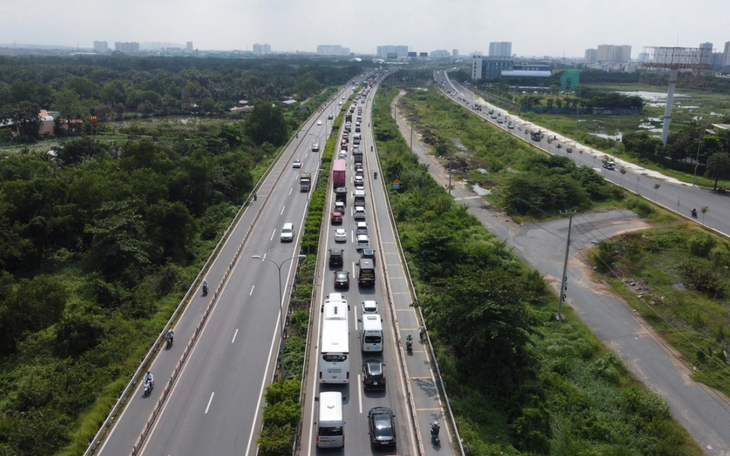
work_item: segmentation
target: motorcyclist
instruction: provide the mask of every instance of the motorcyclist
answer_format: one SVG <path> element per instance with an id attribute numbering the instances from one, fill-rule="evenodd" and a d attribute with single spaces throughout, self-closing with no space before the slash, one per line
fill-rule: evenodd
<path id="1" fill-rule="evenodd" d="M 374 179 L 377 179 L 377 172 L 378 171 L 374 172 Z"/>
<path id="2" fill-rule="evenodd" d="M 174 338 L 174 333 L 172 329 L 171 329 L 167 332 L 166 337 L 167 341 L 169 345 L 172 345 Z"/>
<path id="3" fill-rule="evenodd" d="M 435 421 L 431 426 L 431 435 L 437 438 L 438 438 L 440 429 L 440 427 L 437 421 Z"/>
<path id="4" fill-rule="evenodd" d="M 144 377 L 144 381 L 150 383 L 150 386 L 154 386 L 154 378 L 149 369 Z"/>
<path id="5" fill-rule="evenodd" d="M 696 208 L 694 208 L 691 210 L 691 214 L 693 217 L 697 217 L 697 212 Z"/>
<path id="6" fill-rule="evenodd" d="M 203 292 L 206 293 L 207 293 L 208 289 L 208 284 L 207 279 L 204 279 L 202 283 Z"/>
<path id="7" fill-rule="evenodd" d="M 425 326 L 424 327 L 423 325 L 419 327 L 419 337 L 422 342 L 425 336 L 426 331 Z"/>

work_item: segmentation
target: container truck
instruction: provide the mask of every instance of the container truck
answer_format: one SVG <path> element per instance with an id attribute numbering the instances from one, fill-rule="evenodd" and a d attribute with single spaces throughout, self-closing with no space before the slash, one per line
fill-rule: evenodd
<path id="1" fill-rule="evenodd" d="M 345 159 L 336 159 L 333 164 L 333 188 L 346 187 L 346 171 L 347 165 Z"/>

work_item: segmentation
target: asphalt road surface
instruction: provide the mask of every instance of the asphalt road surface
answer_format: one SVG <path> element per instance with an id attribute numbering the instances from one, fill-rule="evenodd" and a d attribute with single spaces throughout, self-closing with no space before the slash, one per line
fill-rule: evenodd
<path id="1" fill-rule="evenodd" d="M 435 71 L 434 76 L 443 92 L 451 91 L 450 98 L 496 126 L 552 154 L 569 157 L 579 165 L 592 167 L 607 179 L 686 217 L 690 216 L 691 209 L 695 208 L 699 211 L 704 205 L 709 208 L 704 217 L 700 213 L 696 223 L 702 223 L 726 235 L 730 234 L 730 193 L 722 194 L 683 183 L 622 160 L 616 160 L 616 170 L 606 170 L 602 165 L 602 159 L 606 154 L 596 151 L 561 135 L 523 120 L 496 106 L 484 101 L 470 90 L 450 79 L 444 71 Z M 531 140 L 529 135 L 525 134 L 528 129 L 541 131 L 545 134 L 539 142 Z M 501 116 L 497 119 L 492 119 L 488 112 L 492 109 Z M 517 127 L 513 130 L 507 129 L 508 121 L 513 121 Z M 628 171 L 623 176 L 619 170 L 622 166 Z M 474 111 L 474 105 L 481 105 L 481 111 Z M 548 138 L 555 137 L 559 139 L 548 144 Z M 497 123 L 500 118 L 509 120 L 501 124 Z M 573 148 L 572 154 L 567 152 L 567 148 Z"/>
<path id="2" fill-rule="evenodd" d="M 594 281 L 591 269 L 586 266 L 584 252 L 593 245 L 591 241 L 607 239 L 623 231 L 640 229 L 646 226 L 632 211 L 617 210 L 595 213 L 579 214 L 574 217 L 568 273 L 567 302 L 605 345 L 614 350 L 638 379 L 665 398 L 678 422 L 683 425 L 708 455 L 726 456 L 730 454 L 730 403 L 726 397 L 691 379 L 689 370 L 678 360 L 678 356 L 639 319 L 633 311 L 603 283 Z M 568 220 L 562 219 L 521 226 L 513 222 L 460 182 L 456 182 L 452 191 L 454 199 L 468 206 L 468 210 L 495 236 L 506 243 L 523 261 L 546 277 L 558 292 L 564 257 Z M 448 173 L 431 153 L 430 147 L 414 138 L 413 150 L 422 162 L 429 165 L 429 172 L 442 186 L 448 183 Z M 402 135 L 408 138 L 410 126 L 399 112 L 397 120 Z"/>
<path id="3" fill-rule="evenodd" d="M 290 286 L 296 260 L 287 261 L 298 254 L 298 242 L 310 192 L 300 192 L 298 179 L 301 172 L 318 172 L 320 155 L 311 151 L 312 142 L 318 142 L 322 148 L 332 122 L 327 120 L 328 113 L 337 114 L 339 95 L 322 112 L 310 119 L 286 150 L 258 191 L 257 198 L 245 212 L 207 274 L 211 290 L 207 298 L 197 293 L 175 326 L 175 345 L 169 350 L 162 350 L 151 365 L 157 386 L 149 398 L 143 398 L 139 385 L 106 439 L 100 452 L 104 455 L 129 455 L 165 384 L 217 287 L 222 284 L 221 295 L 153 427 L 138 454 L 173 455 L 226 454 L 252 455 L 256 453 L 255 441 L 260 428 L 263 390 L 273 377 L 279 337 L 279 270 L 271 261 L 281 265 L 281 281 L 285 290 Z M 280 243 L 280 232 L 284 222 L 293 222 L 295 229 L 295 242 Z M 249 236 L 225 283 L 222 277 L 233 262 L 237 249 L 250 227 Z M 301 159 L 302 169 L 292 169 L 293 159 Z M 252 255 L 260 255 L 267 260 L 253 260 Z"/>

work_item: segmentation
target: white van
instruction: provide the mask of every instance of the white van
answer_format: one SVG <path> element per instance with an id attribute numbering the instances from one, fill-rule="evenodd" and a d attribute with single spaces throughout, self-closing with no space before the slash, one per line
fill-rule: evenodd
<path id="1" fill-rule="evenodd" d="M 359 145 L 361 141 L 361 134 L 359 133 L 355 133 L 353 136 L 353 144 L 355 145 Z"/>
<path id="2" fill-rule="evenodd" d="M 382 323 L 380 315 L 376 313 L 370 314 L 363 314 L 362 319 L 361 341 L 362 351 L 367 352 L 383 352 L 383 334 Z"/>
<path id="3" fill-rule="evenodd" d="M 318 448 L 340 448 L 344 447 L 344 427 L 343 400 L 341 392 L 321 392 L 319 396 L 319 419 L 317 423 L 317 433 L 316 444 Z"/>
<path id="4" fill-rule="evenodd" d="M 282 243 L 283 242 L 292 242 L 294 238 L 294 232 L 293 223 L 285 223 L 282 229 L 280 238 Z"/>

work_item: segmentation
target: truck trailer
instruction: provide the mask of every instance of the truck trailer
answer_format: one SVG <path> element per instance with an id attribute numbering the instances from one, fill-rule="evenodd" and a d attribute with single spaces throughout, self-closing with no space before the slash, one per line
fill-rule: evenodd
<path id="1" fill-rule="evenodd" d="M 336 159 L 333 164 L 333 188 L 346 187 L 346 172 L 347 164 L 345 159 Z"/>
<path id="2" fill-rule="evenodd" d="M 311 186 L 311 173 L 302 173 L 300 176 L 300 191 L 303 192 L 307 192 L 310 190 Z"/>

